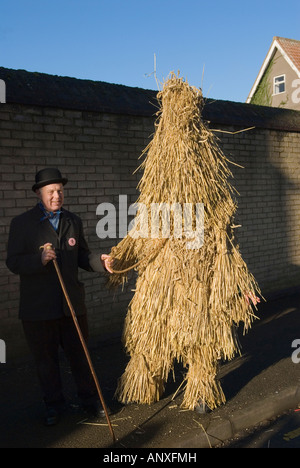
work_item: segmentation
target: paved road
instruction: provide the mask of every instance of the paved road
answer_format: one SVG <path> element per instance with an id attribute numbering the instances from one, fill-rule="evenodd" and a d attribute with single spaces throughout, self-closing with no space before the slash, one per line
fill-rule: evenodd
<path id="1" fill-rule="evenodd" d="M 300 448 L 300 409 L 296 408 L 285 412 L 272 420 L 265 421 L 253 428 L 246 429 L 235 437 L 220 445 L 216 448 Z"/>
<path id="2" fill-rule="evenodd" d="M 181 409 L 182 393 L 176 392 L 182 380 L 182 369 L 176 369 L 176 384 L 171 377 L 162 400 L 152 405 L 129 405 L 124 407 L 112 399 L 117 380 L 124 370 L 127 360 L 121 342 L 93 348 L 92 359 L 109 406 L 115 405 L 111 419 L 117 440 L 117 449 L 151 449 L 157 448 L 188 449 L 215 446 L 221 442 L 235 438 L 232 443 L 252 444 L 256 448 L 263 444 L 272 447 L 283 443 L 285 447 L 298 443 L 299 411 L 283 417 L 295 416 L 288 419 L 272 419 L 288 409 L 295 410 L 300 403 L 300 364 L 292 361 L 292 342 L 300 337 L 300 294 L 271 301 L 260 307 L 259 314 L 260 318 L 246 336 L 240 335 L 243 354 L 229 363 L 223 363 L 220 370 L 220 377 L 227 399 L 227 403 L 209 414 L 201 415 Z M 30 360 L 18 365 L 0 365 L 0 448 L 91 448 L 112 449 L 112 441 L 106 424 L 102 421 L 90 421 L 76 410 L 76 398 L 73 379 L 67 362 L 62 359 L 62 375 L 67 399 L 73 404 L 59 425 L 49 428 L 42 425 L 43 406 L 34 366 Z M 246 428 L 256 427 L 253 433 Z"/>

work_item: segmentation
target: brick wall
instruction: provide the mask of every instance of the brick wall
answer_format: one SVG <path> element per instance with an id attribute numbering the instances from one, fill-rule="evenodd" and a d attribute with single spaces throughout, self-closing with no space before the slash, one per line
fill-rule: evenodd
<path id="1" fill-rule="evenodd" d="M 262 129 L 256 129 L 251 131 L 228 136 L 222 135 L 222 145 L 225 152 L 233 162 L 244 167 L 243 169 L 236 166 L 232 166 L 234 177 L 232 183 L 239 192 L 236 222 L 242 226 L 236 232 L 242 254 L 248 265 L 260 284 L 263 294 L 267 297 L 271 297 L 285 291 L 300 286 L 300 256 L 299 233 L 300 211 L 300 133 Z"/>
<path id="2" fill-rule="evenodd" d="M 0 304 L 0 338 L 6 341 L 8 359 L 21 353 L 26 347 L 18 318 L 18 277 L 10 273 L 5 266 L 7 235 L 12 217 L 32 207 L 37 200 L 31 189 L 36 171 L 46 166 L 57 166 L 69 179 L 65 192 L 65 207 L 81 216 L 90 249 L 106 252 L 120 239 L 100 240 L 96 234 L 96 225 L 100 218 L 96 213 L 97 206 L 104 202 L 112 203 L 117 207 L 120 193 L 128 195 L 128 204 L 133 203 L 137 196 L 136 187 L 140 174 L 132 174 L 140 163 L 138 158 L 153 134 L 154 117 L 115 114 L 15 104 L 0 105 L 0 156 L 1 168 L 0 211 L 1 215 L 0 230 L 1 239 L 0 276 L 1 299 Z M 231 168 L 234 175 L 233 184 L 239 192 L 238 201 L 239 206 L 236 222 L 243 226 L 236 231 L 242 254 L 259 283 L 266 297 L 293 286 L 298 287 L 300 280 L 300 243 L 298 233 L 300 218 L 299 202 L 300 158 L 300 133 L 296 131 L 285 131 L 269 129 L 267 125 L 239 134 L 217 133 L 220 143 L 228 157 L 234 163 Z M 100 341 L 120 336 L 128 304 L 132 295 L 132 283 L 123 291 L 111 292 L 106 289 L 104 277 L 81 271 L 81 276 L 86 286 L 86 297 L 92 338 Z M 241 127 L 232 127 L 229 122 L 221 126 L 223 130 L 232 131 Z"/>

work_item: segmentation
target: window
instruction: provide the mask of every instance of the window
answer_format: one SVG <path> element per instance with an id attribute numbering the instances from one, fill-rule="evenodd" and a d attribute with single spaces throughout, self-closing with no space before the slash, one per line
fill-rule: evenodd
<path id="1" fill-rule="evenodd" d="M 275 95 L 286 92 L 285 91 L 285 75 L 279 75 L 281 76 L 274 77 L 273 94 Z"/>

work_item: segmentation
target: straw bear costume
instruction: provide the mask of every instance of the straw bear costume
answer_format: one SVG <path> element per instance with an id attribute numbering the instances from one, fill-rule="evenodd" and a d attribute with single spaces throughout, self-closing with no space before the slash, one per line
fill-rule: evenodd
<path id="1" fill-rule="evenodd" d="M 172 74 L 158 94 L 160 107 L 153 139 L 143 153 L 146 157 L 140 168 L 144 171 L 138 187 L 141 192 L 137 203 L 148 209 L 149 219 L 144 225 L 146 231 L 151 222 L 151 207 L 155 204 L 204 205 L 204 243 L 200 249 L 189 249 L 190 236 L 185 232 L 180 236 L 175 235 L 175 220 L 170 222 L 170 235 L 163 239 L 162 230 L 157 238 L 152 238 L 148 231 L 144 233 L 139 210 L 136 216 L 136 222 L 131 231 L 112 249 L 111 256 L 115 259 L 114 270 L 123 272 L 132 265 L 136 265 L 137 275 L 135 293 L 128 309 L 124 330 L 124 344 L 130 359 L 117 389 L 117 397 L 124 402 L 152 403 L 160 399 L 175 360 L 182 362 L 187 371 L 185 378 L 186 385 L 182 404 L 183 408 L 194 409 L 200 400 L 212 409 L 226 401 L 217 375 L 218 364 L 221 359 L 232 359 L 238 349 L 233 328 L 243 321 L 245 329 L 249 328 L 255 316 L 249 298 L 256 298 L 259 288 L 241 256 L 238 245 L 234 242 L 234 216 L 237 206 L 233 196 L 234 191 L 228 180 L 232 175 L 228 167 L 228 161 L 218 145 L 213 133 L 203 121 L 201 115 L 204 103 L 201 90 L 190 86 L 180 78 Z M 110 276 L 110 285 L 115 286 L 127 280 L 127 273 Z"/>

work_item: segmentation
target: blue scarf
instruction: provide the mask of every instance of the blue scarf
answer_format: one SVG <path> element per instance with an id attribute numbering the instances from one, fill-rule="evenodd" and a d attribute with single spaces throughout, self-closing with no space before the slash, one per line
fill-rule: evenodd
<path id="1" fill-rule="evenodd" d="M 40 221 L 44 221 L 45 219 L 49 219 L 50 222 L 55 230 L 56 231 L 57 231 L 59 223 L 60 215 L 62 211 L 60 210 L 59 210 L 55 212 L 50 212 L 46 210 L 42 202 L 39 202 L 39 206 L 42 211 L 44 215 L 41 219 L 40 217 Z"/>

